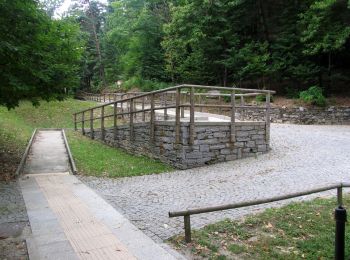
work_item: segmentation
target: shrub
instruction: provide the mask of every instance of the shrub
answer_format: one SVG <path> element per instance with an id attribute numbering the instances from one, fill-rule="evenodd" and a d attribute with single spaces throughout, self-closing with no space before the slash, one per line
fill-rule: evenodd
<path id="1" fill-rule="evenodd" d="M 135 76 L 136 77 L 132 77 L 123 83 L 122 86 L 124 90 L 128 90 L 134 87 L 136 87 L 140 89 L 140 91 L 144 91 L 145 92 L 157 90 L 162 89 L 169 87 L 169 84 L 167 83 L 150 80 L 145 80 Z"/>
<path id="2" fill-rule="evenodd" d="M 286 97 L 289 99 L 298 99 L 300 94 L 298 90 L 296 88 L 290 87 L 286 87 L 285 89 Z"/>
<path id="3" fill-rule="evenodd" d="M 266 95 L 262 95 L 264 94 L 260 95 L 257 95 L 255 99 L 256 99 L 257 102 L 265 102 L 266 100 Z M 270 102 L 273 102 L 273 97 L 271 94 L 270 98 Z"/>
<path id="4" fill-rule="evenodd" d="M 304 91 L 300 92 L 300 96 L 299 94 L 300 99 L 307 103 L 314 105 L 320 106 L 322 107 L 326 105 L 326 99 L 324 95 L 323 96 L 323 91 L 320 87 L 316 86 L 311 86 L 309 89 Z"/>

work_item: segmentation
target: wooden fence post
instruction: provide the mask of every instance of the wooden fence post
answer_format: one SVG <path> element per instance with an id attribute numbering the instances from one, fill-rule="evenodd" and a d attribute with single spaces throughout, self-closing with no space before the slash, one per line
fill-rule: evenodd
<path id="1" fill-rule="evenodd" d="M 241 113 L 241 121 L 244 121 L 245 115 L 245 108 L 242 108 Z M 244 106 L 245 103 L 243 93 L 240 98 L 241 100 L 241 106 Z"/>
<path id="2" fill-rule="evenodd" d="M 191 87 L 190 92 L 190 118 L 189 135 L 189 144 L 192 145 L 194 144 L 194 131 L 195 126 L 194 124 L 195 118 L 194 95 L 194 87 Z"/>
<path id="3" fill-rule="evenodd" d="M 105 132 L 104 117 L 105 108 L 103 105 L 101 108 L 101 139 L 104 140 L 105 138 Z"/>
<path id="4" fill-rule="evenodd" d="M 221 97 L 221 93 L 219 93 L 219 105 L 223 105 L 221 104 L 222 98 Z M 223 108 L 219 107 L 219 114 L 222 114 L 222 109 Z"/>
<path id="5" fill-rule="evenodd" d="M 114 105 L 113 115 L 114 123 L 113 122 L 114 126 L 114 140 L 118 139 L 117 138 L 117 115 L 118 117 L 117 112 L 117 102 L 115 102 Z"/>
<path id="6" fill-rule="evenodd" d="M 129 122 L 129 135 L 130 141 L 134 140 L 133 138 L 134 130 L 134 126 L 133 122 L 134 116 L 134 100 L 132 97 L 130 100 Z"/>
<path id="7" fill-rule="evenodd" d="M 185 235 L 185 239 L 186 243 L 190 243 L 191 241 L 191 228 L 190 219 L 190 215 L 184 215 L 184 223 Z"/>
<path id="8" fill-rule="evenodd" d="M 84 127 L 85 119 L 85 112 L 82 112 L 82 134 L 85 135 L 85 125 Z"/>
<path id="9" fill-rule="evenodd" d="M 231 125 L 230 129 L 231 133 L 230 134 L 230 140 L 233 144 L 236 140 L 235 135 L 235 115 L 236 111 L 235 98 L 235 92 L 234 90 L 231 94 Z"/>
<path id="10" fill-rule="evenodd" d="M 150 142 L 152 145 L 153 147 L 154 142 L 155 126 L 155 113 L 154 109 L 155 105 L 154 103 L 155 99 L 154 94 L 151 94 L 151 109 L 150 114 L 151 112 L 150 117 Z"/>
<path id="11" fill-rule="evenodd" d="M 180 103 L 181 104 L 185 104 L 186 102 L 186 94 L 188 93 L 183 93 L 182 95 L 180 92 L 180 98 L 181 96 Z M 181 108 L 181 118 L 182 118 L 186 117 L 184 115 L 184 109 L 186 108 L 182 107 Z"/>
<path id="12" fill-rule="evenodd" d="M 266 133 L 266 142 L 269 147 L 270 141 L 270 97 L 271 99 L 270 94 L 271 96 L 270 92 L 266 94 L 266 131 L 265 129 Z"/>
<path id="13" fill-rule="evenodd" d="M 122 115 L 123 121 L 125 119 L 124 110 L 124 102 L 121 102 L 121 107 Z M 123 100 L 124 93 L 123 95 L 122 93 L 121 98 Z"/>
<path id="14" fill-rule="evenodd" d="M 93 140 L 94 138 L 94 132 L 93 117 L 93 109 L 91 109 L 90 112 L 90 136 Z"/>
<path id="15" fill-rule="evenodd" d="M 74 114 L 74 129 L 76 132 L 77 128 L 77 116 L 78 115 Z"/>
<path id="16" fill-rule="evenodd" d="M 165 108 L 167 106 L 167 98 L 166 91 L 163 95 L 163 102 Z M 164 120 L 167 120 L 168 118 L 167 108 L 164 109 Z"/>
<path id="17" fill-rule="evenodd" d="M 142 116 L 142 121 L 145 122 L 145 110 L 144 112 L 145 106 L 145 96 L 143 96 L 142 99 L 142 111 L 143 109 Z"/>
<path id="18" fill-rule="evenodd" d="M 176 91 L 176 104 L 175 113 L 176 111 L 175 120 L 175 134 L 176 144 L 179 144 L 180 142 L 180 110 L 181 92 L 181 88 L 177 88 Z"/>

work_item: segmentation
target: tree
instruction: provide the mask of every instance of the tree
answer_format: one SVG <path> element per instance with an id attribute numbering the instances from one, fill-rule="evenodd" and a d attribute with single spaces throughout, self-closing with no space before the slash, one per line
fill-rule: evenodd
<path id="1" fill-rule="evenodd" d="M 328 92 L 330 89 L 332 84 L 331 76 L 332 78 L 332 56 L 345 49 L 345 43 L 349 40 L 350 32 L 350 11 L 348 7 L 348 2 L 345 0 L 317 0 L 305 12 L 300 15 L 301 19 L 300 24 L 304 29 L 301 36 L 301 40 L 305 45 L 303 52 L 305 55 L 316 56 L 322 61 L 323 56 L 327 56 L 326 68 L 328 80 Z M 323 71 L 320 69 L 320 85 L 324 85 L 322 83 Z M 324 67 L 321 63 L 320 65 Z"/>
<path id="2" fill-rule="evenodd" d="M 78 63 L 82 50 L 80 41 L 78 37 L 78 28 L 73 24 L 68 21 L 56 21 L 52 20 L 40 9 L 35 1 L 5 0 L 0 3 L 0 105 L 4 105 L 10 108 L 16 107 L 21 99 L 30 99 L 34 104 L 38 104 L 40 99 L 48 100 L 57 99 L 61 100 L 65 97 L 66 91 L 75 87 L 77 82 L 76 79 L 78 67 Z"/>

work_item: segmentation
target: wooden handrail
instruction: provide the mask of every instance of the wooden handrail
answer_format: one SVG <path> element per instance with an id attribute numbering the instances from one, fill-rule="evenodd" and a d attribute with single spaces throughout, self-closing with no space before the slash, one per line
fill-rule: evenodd
<path id="1" fill-rule="evenodd" d="M 350 183 L 338 183 L 332 184 L 327 186 L 310 189 L 305 191 L 282 195 L 264 199 L 261 199 L 236 203 L 223 205 L 208 207 L 189 209 L 181 211 L 170 211 L 168 214 L 170 218 L 184 216 L 185 238 L 186 242 L 191 242 L 191 235 L 190 216 L 192 215 L 212 212 L 232 209 L 236 209 L 245 207 L 252 206 L 285 200 L 293 198 L 312 194 L 330 190 L 337 189 L 337 200 L 338 206 L 342 206 L 343 202 L 342 193 L 342 188 L 350 188 Z"/>
<path id="2" fill-rule="evenodd" d="M 74 113 L 74 123 L 75 129 L 78 129 L 77 124 L 81 124 L 82 133 L 85 134 L 85 122 L 90 122 L 90 132 L 92 139 L 94 136 L 94 120 L 100 120 L 102 141 L 105 137 L 105 132 L 106 124 L 105 119 L 113 117 L 114 138 L 117 139 L 117 117 L 120 116 L 124 119 L 129 118 L 130 134 L 130 140 L 133 141 L 134 128 L 134 124 L 137 123 L 137 114 L 142 113 L 142 122 L 146 122 L 146 112 L 151 116 L 147 120 L 150 124 L 150 143 L 152 144 L 155 139 L 155 131 L 156 111 L 163 110 L 164 120 L 169 118 L 169 109 L 175 109 L 175 134 L 176 144 L 180 143 L 181 118 L 185 118 L 185 108 L 189 110 L 189 145 L 194 145 L 195 127 L 195 111 L 197 107 L 202 111 L 203 108 L 209 108 L 218 109 L 221 113 L 225 110 L 231 111 L 230 117 L 230 141 L 233 145 L 236 140 L 235 135 L 236 130 L 235 126 L 237 121 L 236 116 L 237 109 L 261 109 L 266 111 L 265 119 L 266 127 L 266 143 L 269 144 L 270 109 L 270 96 L 276 91 L 264 90 L 236 88 L 184 84 L 172 87 L 147 93 L 131 92 L 133 93 L 113 93 L 114 97 L 111 98 L 112 93 L 104 93 L 100 95 L 85 93 L 85 95 L 94 100 L 104 101 L 106 103 Z M 196 103 L 196 96 L 201 97 L 205 96 L 210 97 L 231 97 L 231 105 L 219 104 L 208 104 Z M 244 97 L 252 97 L 259 95 L 266 95 L 266 102 L 265 106 L 249 106 L 244 104 Z M 217 90 L 226 92 L 225 94 L 219 93 L 208 93 L 196 92 L 196 90 L 200 91 Z M 109 106 L 113 106 L 114 110 L 111 114 L 105 109 Z M 236 104 L 236 98 L 241 98 L 241 105 Z M 137 109 L 137 105 L 142 105 L 141 109 Z M 89 111 L 90 117 L 86 116 Z M 121 99 L 116 99 L 117 95 Z M 170 102 L 168 100 L 170 94 Z M 122 109 L 118 112 L 118 108 Z M 96 112 L 100 111 L 100 115 Z"/>

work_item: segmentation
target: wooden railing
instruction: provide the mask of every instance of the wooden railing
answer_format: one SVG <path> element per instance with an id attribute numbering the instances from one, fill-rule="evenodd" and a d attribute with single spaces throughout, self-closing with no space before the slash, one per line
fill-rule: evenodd
<path id="1" fill-rule="evenodd" d="M 105 139 L 105 131 L 106 127 L 114 127 L 114 138 L 117 138 L 118 125 L 123 124 L 130 124 L 130 138 L 133 139 L 133 129 L 135 123 L 146 122 L 150 123 L 150 137 L 151 143 L 154 139 L 154 133 L 156 117 L 162 115 L 162 120 L 174 121 L 175 129 L 176 144 L 180 142 L 180 126 L 181 122 L 189 122 L 190 127 L 189 130 L 190 144 L 193 144 L 194 140 L 195 117 L 196 109 L 200 109 L 199 114 L 205 109 L 217 109 L 219 114 L 223 114 L 223 110 L 228 116 L 228 121 L 231 127 L 231 136 L 230 141 L 235 143 L 235 124 L 239 120 L 236 116 L 236 111 L 240 109 L 243 113 L 245 109 L 261 109 L 265 110 L 266 135 L 266 142 L 269 143 L 270 131 L 270 102 L 271 96 L 275 91 L 265 90 L 234 88 L 212 86 L 190 85 L 186 84 L 146 93 L 107 93 L 100 95 L 86 93 L 84 98 L 106 103 L 78 112 L 74 114 L 74 122 L 75 130 L 81 128 L 82 133 L 85 134 L 87 124 L 92 139 L 94 136 L 94 130 L 96 127 L 101 129 L 101 138 Z M 244 98 L 258 95 L 264 95 L 266 100 L 264 105 L 248 105 L 244 104 Z M 214 102 L 204 104 L 202 101 L 203 97 L 207 98 L 212 97 L 228 98 L 230 103 L 218 104 Z M 241 100 L 241 104 L 237 105 L 236 101 L 237 97 Z M 209 91 L 219 91 L 219 93 L 206 93 Z"/>
<path id="2" fill-rule="evenodd" d="M 339 207 L 343 207 L 343 188 L 350 188 L 350 183 L 337 183 L 326 186 L 307 190 L 290 194 L 278 196 L 262 199 L 255 200 L 236 203 L 216 206 L 199 208 L 188 209 L 181 211 L 173 211 L 168 213 L 170 218 L 175 217 L 179 217 L 183 216 L 184 218 L 185 241 L 188 243 L 191 242 L 191 230 L 190 217 L 191 215 L 207 213 L 218 211 L 241 208 L 245 207 L 258 205 L 280 201 L 312 194 L 337 189 L 337 203 Z"/>

